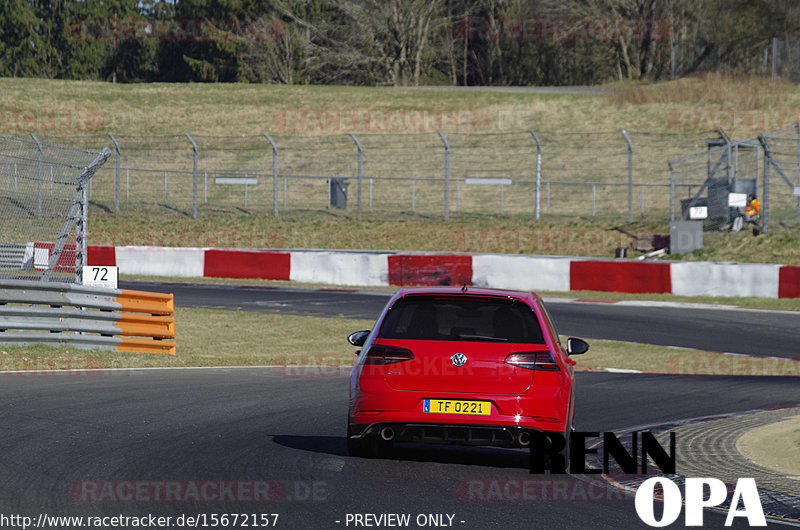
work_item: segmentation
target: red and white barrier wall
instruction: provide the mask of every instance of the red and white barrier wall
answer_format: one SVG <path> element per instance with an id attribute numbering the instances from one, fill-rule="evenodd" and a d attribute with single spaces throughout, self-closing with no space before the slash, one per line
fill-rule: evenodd
<path id="1" fill-rule="evenodd" d="M 668 293 L 689 296 L 800 298 L 800 266 L 704 262 L 650 262 L 569 257 L 502 254 L 484 254 L 478 255 L 411 252 L 327 250 L 246 250 L 199 248 L 124 246 L 120 247 L 90 246 L 88 252 L 89 265 L 117 265 L 122 274 L 151 276 L 256 278 L 336 285 L 367 286 L 398 285 L 474 285 L 522 290 L 553 291 L 589 290 L 634 293 Z"/>

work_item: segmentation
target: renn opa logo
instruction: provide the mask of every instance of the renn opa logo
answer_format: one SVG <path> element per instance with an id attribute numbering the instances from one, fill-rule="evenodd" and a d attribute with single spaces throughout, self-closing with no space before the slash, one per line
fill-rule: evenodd
<path id="1" fill-rule="evenodd" d="M 676 523 L 685 502 L 685 526 L 703 526 L 703 508 L 720 506 L 728 500 L 728 489 L 721 480 L 714 478 L 686 478 L 683 494 L 673 480 L 659 475 L 644 481 L 637 490 L 635 498 L 636 513 L 642 521 L 652 527 L 663 527 Z M 674 476 L 676 469 L 675 432 L 669 432 L 669 452 L 660 444 L 653 433 L 646 432 L 632 432 L 630 438 L 630 453 L 615 434 L 610 432 L 602 433 L 602 468 L 586 467 L 586 456 L 598 454 L 598 447 L 586 447 L 587 438 L 600 438 L 601 432 L 572 432 L 569 439 L 569 472 L 575 474 L 609 474 L 611 459 L 617 464 L 624 475 L 647 474 L 648 456 L 662 473 Z M 535 432 L 531 434 L 531 449 L 530 472 L 542 474 L 547 468 L 552 473 L 567 473 L 567 464 L 564 452 L 567 447 L 566 437 L 558 433 Z M 754 478 L 739 478 L 732 494 L 725 523 L 726 527 L 731 525 L 736 518 L 745 518 L 750 526 L 767 526 L 757 487 Z M 657 518 L 654 503 L 655 498 L 662 498 L 664 506 L 660 518 Z"/>

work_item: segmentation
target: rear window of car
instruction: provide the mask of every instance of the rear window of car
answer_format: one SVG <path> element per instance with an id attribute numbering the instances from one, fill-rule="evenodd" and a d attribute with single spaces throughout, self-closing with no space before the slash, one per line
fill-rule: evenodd
<path id="1" fill-rule="evenodd" d="M 406 297 L 396 302 L 385 317 L 378 334 L 378 338 L 396 339 L 460 341 L 482 341 L 539 344 L 545 343 L 537 317 L 531 308 L 523 302 L 514 300 L 496 298 L 416 296 Z"/>

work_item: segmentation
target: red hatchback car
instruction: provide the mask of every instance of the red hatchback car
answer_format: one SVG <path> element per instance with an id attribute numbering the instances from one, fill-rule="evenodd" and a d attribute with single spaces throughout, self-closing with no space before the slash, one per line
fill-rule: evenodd
<path id="1" fill-rule="evenodd" d="M 377 456 L 381 450 L 394 442 L 436 443 L 510 447 L 528 447 L 532 430 L 568 434 L 572 429 L 575 387 L 572 355 L 584 353 L 590 348 L 583 339 L 569 338 L 564 349 L 554 323 L 541 300 L 535 293 L 470 287 L 401 288 L 386 305 L 373 330 L 356 332 L 347 337 L 351 344 L 363 347 L 351 372 L 349 414 L 347 430 L 348 452 L 354 456 Z"/>

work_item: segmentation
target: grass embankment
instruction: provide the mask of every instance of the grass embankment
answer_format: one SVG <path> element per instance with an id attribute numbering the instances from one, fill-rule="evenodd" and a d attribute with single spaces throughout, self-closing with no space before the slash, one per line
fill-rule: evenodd
<path id="1" fill-rule="evenodd" d="M 3 134 L 37 133 L 146 135 L 191 133 L 201 135 L 259 135 L 272 129 L 275 111 L 288 109 L 419 110 L 438 109 L 442 110 L 485 109 L 491 118 L 480 126 L 481 130 L 500 132 L 533 129 L 545 131 L 616 131 L 620 129 L 654 132 L 697 132 L 723 126 L 731 137 L 749 137 L 758 125 L 769 127 L 776 124 L 775 119 L 755 123 L 745 120 L 714 122 L 715 110 L 746 112 L 762 110 L 786 111 L 800 108 L 800 92 L 789 82 L 771 82 L 761 77 L 742 78 L 713 74 L 705 77 L 647 84 L 615 83 L 607 86 L 608 91 L 594 94 L 568 94 L 442 90 L 423 90 L 366 87 L 172 83 L 114 84 L 101 82 L 6 78 L 0 79 L 0 109 L 13 112 L 41 110 L 50 112 L 60 109 L 90 109 L 95 111 L 88 121 L 62 121 L 52 125 L 31 122 L 30 117 L 3 124 Z M 709 112 L 705 121 L 677 123 L 670 117 L 685 109 Z"/>
<path id="2" fill-rule="evenodd" d="M 116 353 L 45 347 L 0 347 L 0 370 L 28 370 L 148 367 L 245 366 L 277 366 L 282 376 L 331 376 L 347 373 L 354 360 L 354 349 L 345 339 L 353 331 L 370 328 L 374 323 L 368 320 L 313 317 L 272 313 L 260 313 L 189 308 L 179 308 L 175 310 L 178 349 L 176 356 L 149 354 Z M 800 376 L 800 362 L 796 361 L 725 355 L 707 352 L 610 341 L 590 340 L 591 351 L 577 358 L 579 368 L 615 368 L 685 374 L 720 375 L 773 375 Z M 308 365 L 322 366 L 322 369 L 307 371 L 296 367 Z"/>
<path id="3" fill-rule="evenodd" d="M 380 87 L 287 86 L 234 84 L 130 84 L 30 79 L 0 79 L 0 110 L 5 118 L 0 133 L 68 138 L 87 133 L 107 142 L 106 133 L 124 136 L 123 145 L 136 135 L 178 135 L 175 146 L 165 146 L 174 140 L 156 139 L 122 155 L 151 158 L 158 168 L 163 153 L 191 169 L 191 151 L 183 132 L 200 137 L 200 167 L 231 168 L 230 163 L 247 163 L 248 151 L 235 148 L 243 135 L 258 136 L 265 132 L 320 138 L 334 132 L 343 137 L 348 153 L 355 150 L 345 132 L 379 133 L 383 130 L 341 119 L 359 111 L 401 112 L 434 111 L 434 116 L 467 110 L 473 114 L 462 132 L 501 133 L 516 131 L 606 132 L 616 134 L 620 130 L 660 133 L 696 133 L 722 127 L 734 139 L 794 124 L 800 114 L 800 93 L 794 85 L 757 78 L 710 76 L 649 84 L 610 84 L 604 92 L 580 94 L 517 92 L 399 89 Z M 90 214 L 90 244 L 157 244 L 183 246 L 353 248 L 581 255 L 611 257 L 616 247 L 627 246 L 632 239 L 613 230 L 626 216 L 603 217 L 602 210 L 628 202 L 626 197 L 599 204 L 597 218 L 576 207 L 574 213 L 546 215 L 536 224 L 531 215 L 495 216 L 497 198 L 471 197 L 479 216 L 453 212 L 450 223 L 442 223 L 439 207 L 425 209 L 424 185 L 418 182 L 418 213 L 381 217 L 376 210 L 360 219 L 330 211 L 298 212 L 291 209 L 324 205 L 325 197 L 310 199 L 290 190 L 293 205 L 276 220 L 264 214 L 268 184 L 253 187 L 251 201 L 262 200 L 256 214 L 232 215 L 241 204 L 240 190 L 218 185 L 237 196 L 225 203 L 224 213 L 202 208 L 199 220 L 187 219 L 185 206 L 158 206 L 162 196 L 157 173 L 144 189 L 131 189 L 131 198 L 141 202 L 123 206 L 124 215 L 114 216 L 105 211 L 113 201 L 113 187 L 98 181 L 94 195 L 103 208 L 93 207 Z M 703 250 L 678 259 L 800 264 L 800 234 L 775 220 L 770 224 L 776 233 L 755 237 L 748 233 L 706 233 Z M 393 154 L 405 132 L 417 132 L 418 125 L 400 124 L 401 130 L 385 121 L 387 135 L 373 134 L 365 146 L 365 172 L 378 158 L 389 164 L 389 175 L 412 173 L 418 158 L 427 158 L 428 148 L 414 151 L 418 157 Z M 689 146 L 675 144 L 675 152 L 657 152 L 659 171 L 642 170 L 649 161 L 636 158 L 635 183 L 667 183 L 665 159 L 705 150 L 700 137 Z M 302 172 L 305 163 L 338 164 L 327 150 L 304 144 L 302 159 L 291 163 L 292 149 L 281 154 L 281 170 Z M 299 131 L 285 124 L 287 110 L 318 117 L 331 110 L 339 121 L 315 126 L 313 120 L 300 120 Z M 633 234 L 668 233 L 669 227 L 664 214 L 657 219 L 623 226 Z M 410 183 L 403 182 L 398 192 L 376 189 L 376 205 L 381 193 L 395 201 L 393 208 L 410 208 Z M 620 140 L 620 150 L 593 152 L 592 166 L 605 167 L 605 156 L 622 157 L 625 143 Z M 423 175 L 439 174 L 443 156 L 430 125 L 422 129 L 435 137 L 434 172 L 425 165 Z M 524 200 L 514 206 L 509 187 L 506 198 L 508 211 L 531 211 L 530 190 L 525 191 Z M 266 142 L 256 137 L 260 170 L 270 158 Z M 666 211 L 665 200 L 648 194 L 647 207 Z M 561 161 L 545 160 L 550 180 L 561 171 Z M 577 181 L 604 178 L 576 171 L 563 177 Z M 463 168 L 456 167 L 466 155 L 453 156 L 453 176 L 463 178 Z M 179 178 L 170 179 L 170 201 L 178 196 Z M 205 142 L 201 136 L 230 136 L 230 146 L 219 140 Z M 494 157 L 502 148 L 479 151 L 480 157 Z M 140 208 L 144 195 L 154 208 Z M 483 167 L 468 156 L 468 167 Z M 439 205 L 441 191 L 430 191 Z M 529 170 L 533 163 L 527 159 L 520 163 Z M 606 176 L 616 182 L 626 175 Z M 110 169 L 97 178 L 110 178 Z"/>
<path id="4" fill-rule="evenodd" d="M 638 237 L 669 233 L 669 227 L 654 223 L 638 223 L 623 225 L 589 219 L 535 221 L 521 216 L 507 217 L 489 216 L 483 217 L 455 216 L 445 224 L 439 219 L 406 217 L 402 219 L 371 218 L 362 220 L 329 212 L 307 212 L 275 217 L 260 215 L 238 215 L 202 216 L 195 219 L 169 212 L 156 216 L 112 215 L 97 212 L 90 219 L 90 242 L 99 245 L 138 245 L 215 247 L 226 248 L 313 248 L 385 250 L 389 249 L 452 252 L 591 256 L 613 258 L 616 247 L 628 247 Z M 800 232 L 781 231 L 755 237 L 749 232 L 731 233 L 727 232 L 705 233 L 704 248 L 687 255 L 666 256 L 671 259 L 698 261 L 730 261 L 800 265 Z"/>

